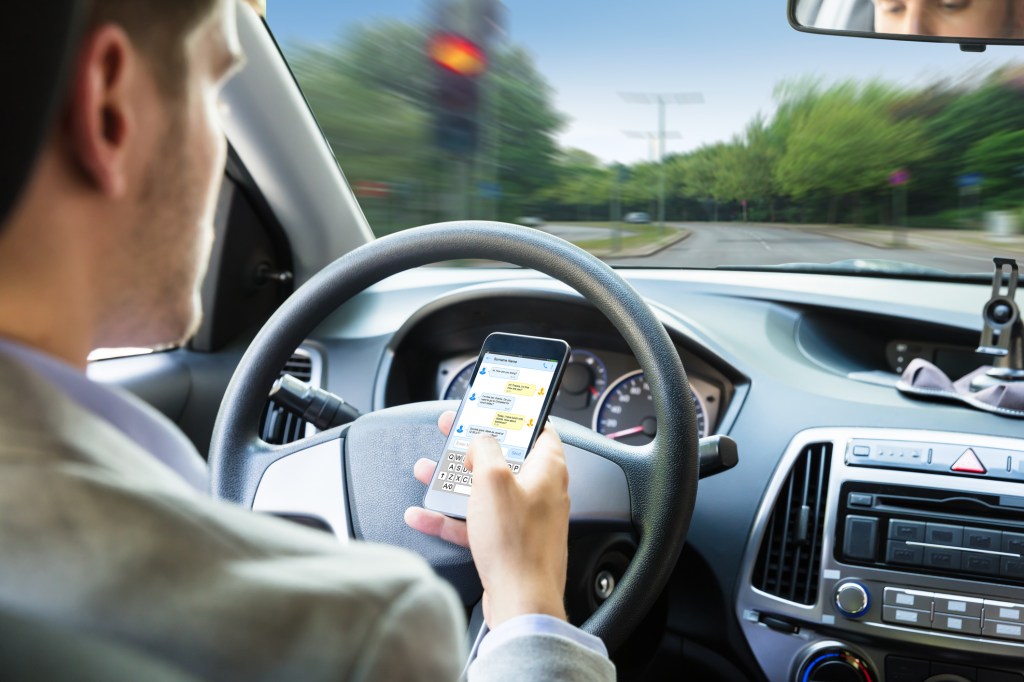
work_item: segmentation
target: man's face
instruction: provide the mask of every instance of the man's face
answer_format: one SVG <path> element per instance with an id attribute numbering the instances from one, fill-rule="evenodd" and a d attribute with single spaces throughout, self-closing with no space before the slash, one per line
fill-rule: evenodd
<path id="1" fill-rule="evenodd" d="M 875 0 L 875 31 L 882 33 L 949 37 L 1004 38 L 1019 37 L 1021 30 L 1017 23 L 1020 19 L 1021 0 Z"/>
<path id="2" fill-rule="evenodd" d="M 171 95 L 152 88 L 147 105 L 152 113 L 139 180 L 133 191 L 135 211 L 119 268 L 124 274 L 115 285 L 117 301 L 111 307 L 116 317 L 107 326 L 106 334 L 121 344 L 157 346 L 184 342 L 195 333 L 201 318 L 199 290 L 212 248 L 214 212 L 226 157 L 226 142 L 220 125 L 219 92 L 223 83 L 236 67 L 240 57 L 233 1 L 221 0 L 212 15 L 193 30 L 186 43 L 187 72 L 181 86 Z"/>

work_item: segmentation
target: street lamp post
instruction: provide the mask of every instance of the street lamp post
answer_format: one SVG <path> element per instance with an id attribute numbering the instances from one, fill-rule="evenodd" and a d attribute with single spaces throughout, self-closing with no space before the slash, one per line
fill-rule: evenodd
<path id="1" fill-rule="evenodd" d="M 665 134 L 665 107 L 669 104 L 683 105 L 696 104 L 701 104 L 705 101 L 702 93 L 646 93 L 624 92 L 619 94 L 626 102 L 641 104 L 656 104 L 658 108 L 658 139 L 659 143 L 658 158 L 660 167 L 659 174 L 659 187 L 658 220 L 662 230 L 665 226 Z"/>
<path id="2" fill-rule="evenodd" d="M 656 158 L 660 136 L 658 131 L 636 131 L 624 130 L 622 134 L 632 139 L 639 139 L 648 141 L 649 145 L 649 160 L 653 162 Z M 664 139 L 682 139 L 682 135 L 677 131 L 664 131 Z"/>

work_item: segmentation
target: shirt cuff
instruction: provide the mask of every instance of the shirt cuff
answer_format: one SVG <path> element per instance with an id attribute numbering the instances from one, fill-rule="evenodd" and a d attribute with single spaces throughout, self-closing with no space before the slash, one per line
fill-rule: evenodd
<path id="1" fill-rule="evenodd" d="M 600 638 L 585 632 L 563 620 L 548 615 L 534 614 L 527 614 L 510 619 L 486 635 L 480 645 L 477 657 L 483 657 L 506 642 L 517 637 L 536 635 L 552 635 L 565 638 L 606 658 L 608 654 L 606 647 Z"/>

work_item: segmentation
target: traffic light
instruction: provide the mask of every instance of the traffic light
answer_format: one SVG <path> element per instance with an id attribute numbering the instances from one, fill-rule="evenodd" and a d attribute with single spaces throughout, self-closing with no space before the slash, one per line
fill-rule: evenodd
<path id="1" fill-rule="evenodd" d="M 428 54 L 435 67 L 435 130 L 436 142 L 441 149 L 460 156 L 472 156 L 476 150 L 478 139 L 480 96 L 479 78 L 486 71 L 487 65 L 486 57 L 481 47 L 464 37 L 453 33 L 439 33 L 432 38 L 428 46 Z"/>

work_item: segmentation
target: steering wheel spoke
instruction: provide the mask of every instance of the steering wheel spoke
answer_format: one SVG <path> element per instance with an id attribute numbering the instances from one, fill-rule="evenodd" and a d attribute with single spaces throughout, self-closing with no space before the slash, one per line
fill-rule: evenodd
<path id="1" fill-rule="evenodd" d="M 344 435 L 336 434 L 332 437 L 313 438 L 286 446 L 272 446 L 266 451 L 276 456 L 264 470 L 255 490 L 252 505 L 254 511 L 270 514 L 330 532 L 344 543 L 352 538 L 343 468 Z"/>

